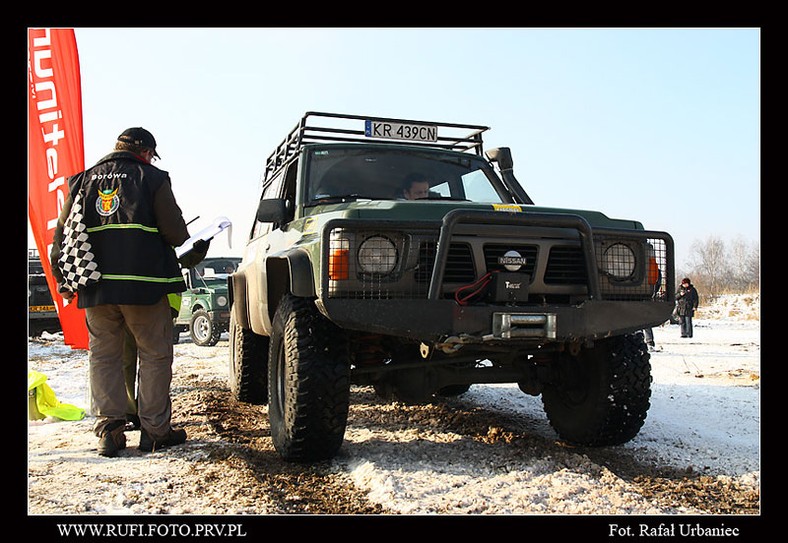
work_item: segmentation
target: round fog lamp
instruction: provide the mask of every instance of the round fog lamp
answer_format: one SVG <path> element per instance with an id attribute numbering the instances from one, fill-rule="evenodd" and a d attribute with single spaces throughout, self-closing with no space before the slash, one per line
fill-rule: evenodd
<path id="1" fill-rule="evenodd" d="M 617 279 L 624 279 L 630 277 L 633 273 L 635 269 L 635 257 L 634 253 L 630 247 L 622 243 L 616 243 L 605 249 L 603 263 L 605 272 Z"/>
<path id="2" fill-rule="evenodd" d="M 397 249 L 392 241 L 382 236 L 372 236 L 364 241 L 360 246 L 358 252 L 358 259 L 360 270 L 365 273 L 384 274 L 389 274 L 395 269 L 397 261 Z"/>

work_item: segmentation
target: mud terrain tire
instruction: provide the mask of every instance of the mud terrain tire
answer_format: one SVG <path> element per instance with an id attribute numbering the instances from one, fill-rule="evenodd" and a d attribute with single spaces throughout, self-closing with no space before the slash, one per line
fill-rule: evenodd
<path id="1" fill-rule="evenodd" d="M 551 425 L 563 440 L 577 445 L 596 446 L 618 445 L 629 441 L 638 433 L 644 422 L 649 408 L 651 378 L 649 356 L 642 334 L 638 333 L 598 340 L 593 348 L 583 350 L 576 356 L 564 354 L 557 359 L 557 370 L 560 376 L 557 382 L 546 384 L 542 396 L 544 408 Z"/>
<path id="2" fill-rule="evenodd" d="M 266 404 L 268 396 L 268 360 L 269 338 L 244 329 L 235 322 L 234 311 L 231 311 L 229 330 L 229 381 L 232 397 L 238 401 L 254 404 Z"/>
<path id="3" fill-rule="evenodd" d="M 281 456 L 288 461 L 313 461 L 329 459 L 337 453 L 343 442 L 350 402 L 350 369 L 347 344 L 341 331 L 319 313 L 312 300 L 288 295 L 281 300 L 274 317 L 269 354 L 269 403 L 268 410 L 273 444 Z"/>

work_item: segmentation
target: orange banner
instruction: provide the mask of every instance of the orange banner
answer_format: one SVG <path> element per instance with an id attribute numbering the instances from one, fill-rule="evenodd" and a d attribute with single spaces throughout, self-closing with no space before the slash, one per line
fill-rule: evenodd
<path id="1" fill-rule="evenodd" d="M 49 256 L 58 216 L 68 190 L 67 181 L 68 177 L 84 169 L 84 155 L 80 67 L 74 29 L 59 29 L 41 28 L 28 30 L 29 121 L 28 126 L 28 207 L 30 225 L 59 315 L 65 343 L 75 349 L 88 349 L 88 337 L 84 311 L 77 308 L 76 301 L 66 304 L 57 291 L 49 260 Z"/>

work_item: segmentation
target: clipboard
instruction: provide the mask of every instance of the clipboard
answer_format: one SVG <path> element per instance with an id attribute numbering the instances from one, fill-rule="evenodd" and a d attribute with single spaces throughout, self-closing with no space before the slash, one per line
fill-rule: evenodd
<path id="1" fill-rule="evenodd" d="M 179 259 L 184 255 L 191 251 L 194 247 L 194 243 L 200 240 L 209 241 L 226 229 L 228 233 L 228 245 L 231 249 L 231 241 L 232 223 L 227 217 L 219 216 L 211 224 L 189 238 L 180 246 L 175 249 L 176 255 Z"/>

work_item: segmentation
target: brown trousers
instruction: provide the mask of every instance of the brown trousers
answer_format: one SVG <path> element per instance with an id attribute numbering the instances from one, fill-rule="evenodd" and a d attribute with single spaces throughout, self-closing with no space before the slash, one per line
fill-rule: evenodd
<path id="1" fill-rule="evenodd" d="M 124 373 L 124 358 L 125 328 L 133 335 L 137 345 L 139 361 L 138 376 L 137 406 L 142 428 L 153 438 L 165 436 L 171 430 L 171 409 L 170 388 L 172 377 L 173 349 L 173 328 L 172 317 L 167 297 L 163 296 L 159 302 L 151 305 L 117 305 L 109 304 L 86 308 L 86 317 L 89 336 L 89 376 L 93 411 L 97 418 L 94 428 L 96 435 L 100 436 L 106 425 L 116 420 L 125 420 L 128 409 L 128 398 Z"/>

